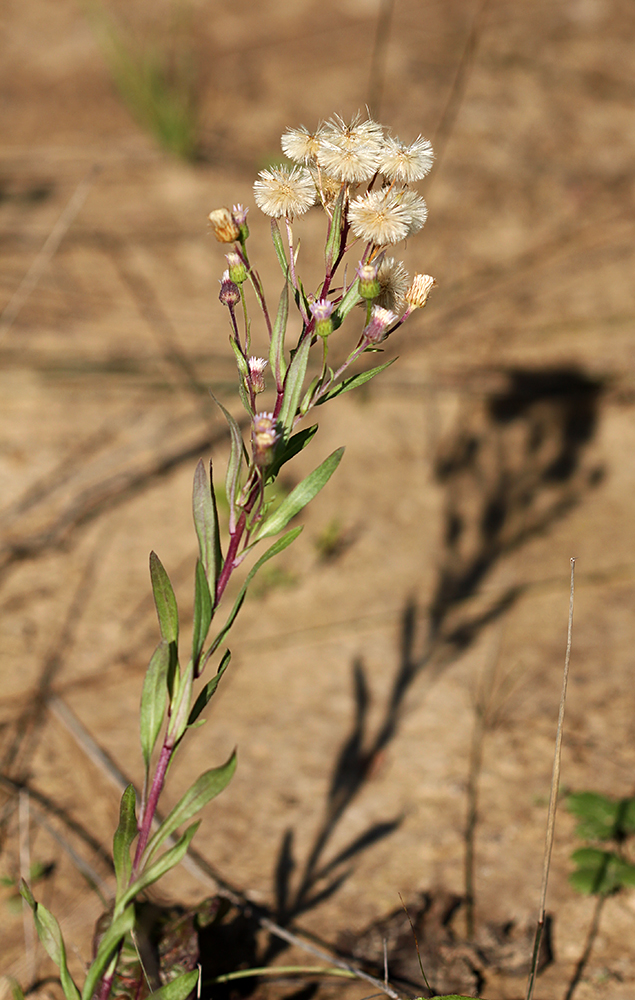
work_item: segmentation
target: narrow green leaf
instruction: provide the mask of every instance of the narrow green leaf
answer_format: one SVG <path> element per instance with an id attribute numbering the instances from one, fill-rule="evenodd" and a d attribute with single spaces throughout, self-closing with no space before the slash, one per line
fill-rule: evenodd
<path id="1" fill-rule="evenodd" d="M 244 451 L 244 445 L 239 425 L 234 418 L 219 401 L 215 400 L 217 404 L 224 414 L 229 426 L 231 443 L 230 456 L 226 473 L 226 497 L 229 505 L 230 515 L 230 531 L 235 530 L 236 520 L 236 497 L 238 492 L 241 469 Z"/>
<path id="2" fill-rule="evenodd" d="M 254 542 L 276 534 L 285 528 L 288 522 L 302 510 L 317 494 L 324 486 L 338 466 L 344 452 L 344 448 L 340 448 L 335 451 L 301 483 L 293 489 L 276 510 L 262 525 L 254 537 Z"/>
<path id="3" fill-rule="evenodd" d="M 82 1000 L 91 1000 L 103 973 L 112 957 L 115 950 L 125 935 L 134 928 L 135 918 L 135 906 L 129 905 L 115 917 L 101 939 L 96 955 L 88 971 L 82 992 Z"/>
<path id="4" fill-rule="evenodd" d="M 195 579 L 195 593 L 193 623 L 192 656 L 195 669 L 197 669 L 202 651 L 212 619 L 212 600 L 205 570 L 201 561 L 197 560 Z"/>
<path id="5" fill-rule="evenodd" d="M 283 401 L 278 420 L 283 429 L 285 439 L 292 430 L 304 382 L 311 343 L 311 337 L 306 334 L 296 349 L 286 374 Z"/>
<path id="6" fill-rule="evenodd" d="M 236 753 L 235 750 L 225 764 L 205 772 L 199 777 L 163 821 L 158 829 L 148 843 L 144 857 L 146 864 L 151 861 L 157 850 L 178 828 L 194 816 L 210 801 L 214 798 L 227 786 L 233 775 L 236 767 Z"/>
<path id="7" fill-rule="evenodd" d="M 231 628 L 236 617 L 244 601 L 250 582 L 262 566 L 266 562 L 289 546 L 302 531 L 302 526 L 298 526 L 288 532 L 274 543 L 253 566 L 241 588 L 226 623 L 216 637 L 210 649 L 210 655 L 218 648 Z"/>
<path id="8" fill-rule="evenodd" d="M 286 280 L 280 295 L 277 313 L 272 332 L 269 355 L 269 362 L 271 370 L 274 374 L 277 390 L 281 392 L 286 372 L 286 364 L 284 356 L 284 348 L 289 306 L 288 284 Z"/>
<path id="9" fill-rule="evenodd" d="M 313 401 L 314 396 L 323 383 L 323 375 L 321 374 L 313 378 L 303 398 L 299 408 L 299 412 L 303 416 L 307 413 Z"/>
<path id="10" fill-rule="evenodd" d="M 168 693 L 168 677 L 170 662 L 175 656 L 175 644 L 162 641 L 156 649 L 150 661 L 144 680 L 140 711 L 140 734 L 142 750 L 146 769 L 149 769 L 151 756 L 162 726 L 166 705 L 166 700 Z"/>
<path id="11" fill-rule="evenodd" d="M 167 642 L 178 642 L 178 610 L 175 595 L 167 573 L 155 552 L 150 553 L 150 570 L 154 599 L 162 637 Z"/>
<path id="12" fill-rule="evenodd" d="M 117 885 L 117 896 L 123 893 L 130 879 L 132 867 L 130 856 L 130 847 L 138 832 L 136 813 L 136 799 L 135 790 L 132 785 L 128 785 L 124 791 L 120 805 L 119 823 L 114 835 L 113 846 L 113 856 Z"/>
<path id="13" fill-rule="evenodd" d="M 25 1000 L 24 994 L 20 986 L 16 980 L 12 976 L 7 976 L 6 979 L 10 987 L 13 1000 Z"/>
<path id="14" fill-rule="evenodd" d="M 278 223 L 276 219 L 272 217 L 271 222 L 271 234 L 275 252 L 283 274 L 286 278 L 289 271 L 289 264 L 286 258 L 284 246 Z"/>
<path id="15" fill-rule="evenodd" d="M 190 972 L 184 973 L 152 993 L 147 998 L 147 1000 L 186 1000 L 190 993 L 196 988 L 199 976 L 199 970 L 195 969 Z"/>
<path id="16" fill-rule="evenodd" d="M 267 482 L 272 482 L 277 476 L 282 466 L 299 454 L 313 438 L 317 432 L 319 424 L 315 424 L 294 434 L 282 448 L 266 471 L 267 478 Z"/>
<path id="17" fill-rule="evenodd" d="M 172 746 L 176 746 L 186 731 L 190 710 L 194 672 L 194 665 L 191 660 L 186 669 L 180 677 L 172 698 L 170 709 L 170 719 L 167 732 L 167 739 Z"/>
<path id="18" fill-rule="evenodd" d="M 117 904 L 117 908 L 121 910 L 134 900 L 140 893 L 160 879 L 163 875 L 180 863 L 187 851 L 190 843 L 200 824 L 200 820 L 190 826 L 174 846 L 168 850 L 156 861 L 142 872 L 139 877 L 127 890 Z"/>
<path id="19" fill-rule="evenodd" d="M 316 405 L 320 405 L 331 399 L 360 386 L 371 379 L 394 363 L 398 358 L 394 358 L 389 361 L 377 367 L 361 373 L 351 376 L 332 388 L 322 397 L 318 400 Z"/>
<path id="20" fill-rule="evenodd" d="M 356 279 L 344 295 L 339 304 L 335 314 L 338 318 L 340 324 L 352 310 L 361 300 L 361 296 L 359 293 L 359 279 Z"/>
<path id="21" fill-rule="evenodd" d="M 211 699 L 215 692 L 221 678 L 228 666 L 231 659 L 231 652 L 227 649 L 224 654 L 216 674 L 207 682 L 198 695 L 189 715 L 188 722 L 188 728 L 194 725 L 194 724 Z"/>
<path id="22" fill-rule="evenodd" d="M 208 481 L 204 465 L 201 459 L 198 464 L 195 473 L 193 491 L 193 517 L 199 544 L 200 557 L 203 564 L 212 596 L 215 594 L 216 585 L 222 557 L 221 549 L 217 506 L 213 483 L 212 464 L 210 460 L 210 477 Z"/>
<path id="23" fill-rule="evenodd" d="M 329 228 L 325 250 L 325 257 L 326 271 L 327 275 L 331 275 L 333 266 L 341 248 L 343 209 L 346 192 L 346 186 L 343 185 L 333 208 L 333 213 Z"/>
<path id="24" fill-rule="evenodd" d="M 23 879 L 20 884 L 20 892 L 32 910 L 35 924 L 39 939 L 49 956 L 59 969 L 60 973 L 60 980 L 66 1000 L 79 1000 L 80 994 L 68 970 L 65 947 L 60 927 L 55 917 L 40 903 L 36 902 L 27 883 Z"/>

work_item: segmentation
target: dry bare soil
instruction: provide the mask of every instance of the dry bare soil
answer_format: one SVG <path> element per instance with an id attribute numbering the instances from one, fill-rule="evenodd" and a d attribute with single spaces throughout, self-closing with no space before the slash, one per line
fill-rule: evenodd
<path id="1" fill-rule="evenodd" d="M 211 208 L 251 199 L 256 171 L 276 156 L 282 129 L 374 103 L 375 114 L 405 140 L 422 132 L 434 140 L 438 163 L 423 187 L 430 221 L 404 252 L 409 270 L 434 274 L 439 284 L 430 303 L 387 347 L 398 359 L 381 380 L 325 409 L 314 450 L 297 461 L 293 482 L 340 443 L 348 449 L 338 473 L 304 517 L 305 531 L 248 601 L 232 642 L 233 662 L 207 718 L 170 778 L 168 805 L 198 773 L 240 748 L 237 777 L 205 814 L 197 849 L 226 884 L 326 943 L 369 950 L 376 922 L 425 891 L 440 947 L 423 951 L 437 989 L 458 989 L 450 973 L 480 964 L 482 994 L 492 1000 L 524 996 L 524 984 L 482 944 L 510 920 L 519 929 L 535 920 L 554 734 L 567 626 L 570 557 L 577 557 L 574 641 L 563 763 L 563 786 L 627 797 L 634 791 L 635 543 L 635 281 L 635 7 L 630 0 L 489 0 L 395 0 L 377 40 L 377 0 L 268 0 L 251 6 L 201 0 L 192 3 L 192 41 L 200 63 L 204 159 L 192 167 L 161 153 L 120 102 L 82 6 L 66 0 L 6 0 L 2 16 L 0 179 L 0 307 L 10 301 L 78 186 L 87 178 L 86 199 L 10 327 L 2 327 L 0 420 L 2 673 L 0 716 L 2 872 L 13 879 L 30 860 L 48 867 L 36 893 L 60 918 L 79 975 L 102 904 L 84 875 L 112 887 L 108 857 L 121 789 L 95 746 L 131 781 L 142 778 L 136 718 L 143 672 L 158 635 L 146 569 L 149 550 L 160 552 L 187 617 L 195 552 L 189 498 L 195 461 L 211 456 L 222 470 L 227 437 L 207 387 L 233 408 L 235 379 L 216 284 L 225 263 L 204 222 Z M 563 810 L 558 820 L 548 907 L 553 919 L 553 960 L 538 982 L 540 1000 L 565 997 L 582 951 L 595 904 L 569 887 L 574 820 Z M 575 998 L 631 999 L 635 991 L 635 894 L 624 891 L 607 901 Z M 0 902 L 1 969 L 45 996 L 55 993 L 51 964 L 33 943 L 8 885 Z M 443 927 L 448 899 L 464 896 L 469 763 L 476 717 L 486 709 L 475 843 L 476 922 L 481 958 L 464 946 L 464 907 Z M 253 254 L 274 302 L 281 282 L 268 241 L 268 222 L 251 207 Z M 159 897 L 188 907 L 213 892 L 214 882 L 179 869 Z M 169 22 L 169 7 L 132 0 L 126 16 L 148 34 Z M 302 223 L 302 260 L 317 274 L 323 223 L 317 210 Z M 319 987 L 358 1000 L 373 989 L 357 984 Z M 420 982 L 404 956 L 403 936 L 391 969 Z M 307 963 L 302 951 L 286 951 L 278 961 Z M 290 996 L 298 986 L 266 987 Z"/>

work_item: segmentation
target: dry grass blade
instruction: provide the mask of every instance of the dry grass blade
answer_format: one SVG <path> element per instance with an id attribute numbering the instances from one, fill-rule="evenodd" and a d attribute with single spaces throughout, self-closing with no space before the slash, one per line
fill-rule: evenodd
<path id="1" fill-rule="evenodd" d="M 554 837 L 558 792 L 560 779 L 563 730 L 564 717 L 571 651 L 574 596 L 574 588 L 575 558 L 571 558 L 570 593 L 567 642 L 563 675 L 563 682 L 554 752 L 554 757 L 548 815 L 538 920 L 532 958 L 532 964 L 527 987 L 526 1000 L 532 1000 L 545 921 L 546 910 L 545 906 L 550 864 Z"/>

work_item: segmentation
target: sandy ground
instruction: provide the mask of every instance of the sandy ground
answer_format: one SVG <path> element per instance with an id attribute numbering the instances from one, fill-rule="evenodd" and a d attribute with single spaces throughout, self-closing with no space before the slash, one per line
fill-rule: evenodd
<path id="1" fill-rule="evenodd" d="M 196 549 L 189 511 L 195 461 L 211 454 L 222 469 L 227 440 L 207 387 L 234 406 L 234 375 L 216 283 L 225 262 L 204 221 L 211 207 L 251 199 L 256 170 L 277 154 L 282 129 L 374 103 L 375 114 L 406 140 L 422 132 L 434 141 L 438 164 L 423 186 L 430 220 L 403 255 L 409 270 L 435 274 L 439 285 L 427 309 L 388 345 L 399 361 L 365 391 L 325 408 L 315 446 L 290 473 L 294 482 L 340 443 L 348 449 L 337 475 L 304 516 L 305 532 L 247 604 L 232 639 L 233 663 L 201 729 L 175 768 L 165 798 L 172 803 L 197 773 L 239 747 L 239 769 L 229 789 L 206 811 L 197 849 L 227 883 L 262 905 L 276 908 L 276 872 L 289 871 L 288 898 L 300 912 L 293 926 L 331 944 L 361 931 L 421 891 L 463 894 L 469 758 L 476 715 L 485 706 L 492 721 L 483 739 L 475 871 L 477 927 L 535 920 L 569 599 L 569 559 L 577 557 L 574 641 L 563 762 L 563 787 L 633 794 L 635 605 L 634 422 L 635 9 L 629 0 L 395 1 L 376 48 L 379 8 L 375 0 L 272 0 L 241 9 L 213 0 L 192 3 L 192 36 L 200 60 L 204 161 L 190 167 L 161 152 L 133 121 L 115 91 L 89 23 L 75 3 L 26 0 L 5 4 L 2 23 L 0 174 L 0 308 L 11 299 L 69 201 L 85 179 L 85 201 L 0 344 L 2 401 L 0 416 L 2 675 L 0 694 L 2 873 L 13 879 L 29 859 L 51 867 L 36 893 L 60 918 L 78 976 L 102 905 L 80 871 L 82 861 L 109 891 L 108 858 L 120 790 L 70 728 L 73 718 L 131 781 L 141 780 L 136 717 L 143 672 L 158 636 L 146 569 L 149 550 L 160 552 L 187 618 Z M 594 911 L 568 884 L 575 823 L 563 810 L 558 821 L 548 905 L 553 921 L 554 961 L 538 981 L 540 1000 L 566 996 Z M 635 894 L 624 892 L 608 900 L 575 998 L 631 998 L 635 989 Z M 8 885 L 0 902 L 2 971 L 49 996 L 53 967 L 32 942 Z M 275 301 L 280 286 L 265 219 L 252 207 L 252 254 Z M 181 870 L 167 880 L 160 898 L 190 905 L 211 893 L 210 885 Z M 524 982 L 491 968 L 484 969 L 483 995 L 493 1000 L 524 996 Z M 332 871 L 347 877 L 320 902 L 320 871 L 370 831 L 369 844 Z M 318 267 L 322 222 L 316 209 L 300 227 L 307 272 Z M 134 0 L 127 12 L 140 31 L 168 23 L 168 7 Z M 348 805 L 329 827 L 328 800 L 335 787 Z M 343 542 L 330 559 L 321 558 L 320 544 L 329 533 Z M 357 1000 L 371 992 L 366 984 L 336 987 Z M 280 959 L 307 962 L 299 950 Z"/>

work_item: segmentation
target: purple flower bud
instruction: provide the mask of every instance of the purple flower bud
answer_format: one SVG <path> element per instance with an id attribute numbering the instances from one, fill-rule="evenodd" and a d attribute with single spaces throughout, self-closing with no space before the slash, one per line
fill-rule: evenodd
<path id="1" fill-rule="evenodd" d="M 256 465 L 262 468 L 268 466 L 272 461 L 275 447 L 280 436 L 275 419 L 272 413 L 254 414 L 252 425 L 252 440 L 253 458 Z"/>
<path id="2" fill-rule="evenodd" d="M 228 269 L 223 274 L 221 281 L 221 286 L 219 294 L 219 299 L 222 304 L 232 308 L 240 302 L 240 291 L 235 282 L 231 280 Z"/>
<path id="3" fill-rule="evenodd" d="M 365 340 L 370 344 L 376 344 L 385 339 L 387 328 L 397 320 L 398 316 L 392 311 L 379 306 L 373 306 L 370 321 L 364 329 L 362 335 Z"/>

